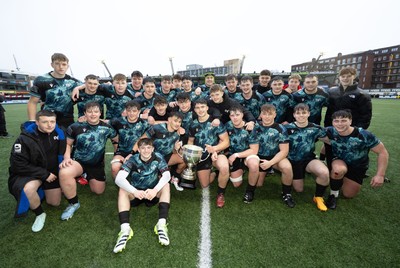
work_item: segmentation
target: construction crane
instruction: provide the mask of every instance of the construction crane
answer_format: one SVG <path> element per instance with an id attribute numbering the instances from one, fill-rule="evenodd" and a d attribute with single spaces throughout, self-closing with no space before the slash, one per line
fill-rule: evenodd
<path id="1" fill-rule="evenodd" d="M 109 75 L 109 76 L 112 80 L 112 75 L 106 64 L 104 60 L 101 61 L 101 62 L 104 66 L 106 70 Z"/>
<path id="2" fill-rule="evenodd" d="M 321 51 L 317 59 L 313 58 L 312 61 L 312 63 L 309 69 L 309 72 L 316 71 L 316 69 L 319 59 L 325 54 L 322 52 Z"/>

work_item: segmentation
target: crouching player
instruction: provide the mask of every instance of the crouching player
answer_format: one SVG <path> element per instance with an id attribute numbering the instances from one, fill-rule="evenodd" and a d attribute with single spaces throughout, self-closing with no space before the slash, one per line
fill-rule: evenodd
<path id="1" fill-rule="evenodd" d="M 292 189 L 293 175 L 292 167 L 287 157 L 289 150 L 289 140 L 286 129 L 283 125 L 274 122 L 276 115 L 276 109 L 274 105 L 270 104 L 264 104 L 261 108 L 261 114 L 260 112 L 261 121 L 256 126 L 256 136 L 258 137 L 260 145 L 258 155 L 260 158 L 260 172 L 256 186 L 249 185 L 244 199 L 248 201 L 253 200 L 255 187 L 262 187 L 268 170 L 273 168 L 281 172 L 282 201 L 289 207 L 292 208 L 296 205 L 291 194 Z"/>
<path id="2" fill-rule="evenodd" d="M 259 174 L 259 158 L 257 155 L 259 148 L 259 142 L 254 130 L 248 131 L 245 127 L 246 123 L 243 119 L 244 113 L 244 107 L 238 104 L 231 107 L 229 116 L 231 121 L 227 122 L 226 127 L 230 141 L 230 145 L 228 155 L 228 160 L 231 167 L 230 170 L 230 179 L 234 186 L 235 187 L 239 187 L 242 183 L 243 178 L 242 178 L 244 170 L 247 166 L 249 170 L 248 179 L 248 184 L 247 188 L 256 186 Z M 249 203 L 253 200 L 247 196 L 247 189 L 244 198 L 244 203 Z"/>
<path id="3" fill-rule="evenodd" d="M 30 208 L 36 215 L 35 221 L 31 228 L 33 232 L 40 232 L 44 226 L 46 215 L 41 205 L 41 199 L 44 189 L 44 194 L 48 205 L 59 206 L 61 199 L 61 191 L 58 176 L 58 166 L 60 161 L 62 161 L 66 148 L 65 134 L 56 124 L 56 114 L 47 110 L 41 110 L 36 115 L 36 124 L 24 124 L 21 135 L 17 139 L 13 146 L 10 157 L 9 178 L 8 184 L 10 193 L 16 198 L 17 202 L 15 217 L 21 217 L 27 214 Z"/>
<path id="4" fill-rule="evenodd" d="M 134 155 L 123 165 L 116 178 L 115 182 L 120 188 L 118 198 L 118 204 L 119 218 L 121 226 L 121 230 L 118 236 L 117 242 L 114 248 L 114 253 L 121 252 L 126 246 L 127 241 L 133 236 L 133 231 L 130 226 L 129 213 L 131 206 L 137 206 L 143 203 L 149 207 L 158 204 L 159 210 L 159 218 L 158 223 L 154 226 L 154 231 L 158 236 L 159 241 L 161 245 L 169 246 L 169 240 L 166 220 L 167 220 L 170 204 L 170 186 L 169 188 L 170 174 L 167 164 L 161 154 L 154 152 L 154 148 L 152 140 L 148 138 L 143 138 L 138 141 L 138 148 L 139 154 Z"/>
<path id="5" fill-rule="evenodd" d="M 369 165 L 369 159 L 368 155 L 370 150 L 377 155 L 377 170 L 376 175 L 372 178 L 370 183 L 372 187 L 378 187 L 383 185 L 385 174 L 387 168 L 389 155 L 383 143 L 373 134 L 361 128 L 352 127 L 352 113 L 348 110 L 340 110 L 332 114 L 332 121 L 333 127 L 327 127 L 327 137 L 329 138 L 333 153 L 333 161 L 329 163 L 331 180 L 330 183 L 331 191 L 327 201 L 328 208 L 332 209 L 336 209 L 336 200 L 339 195 L 339 190 L 342 189 L 344 198 L 354 198 L 359 192 Z"/>
<path id="6" fill-rule="evenodd" d="M 325 191 L 329 184 L 329 170 L 323 162 L 316 158 L 314 153 L 315 149 L 315 144 L 318 139 L 326 137 L 326 131 L 320 126 L 308 121 L 310 114 L 309 106 L 303 102 L 295 106 L 293 115 L 295 119 L 295 122 L 285 125 L 289 136 L 289 142 L 290 146 L 288 158 L 292 164 L 293 174 L 293 187 L 296 192 L 303 192 L 304 188 L 304 180 L 306 172 L 313 174 L 315 176 L 316 188 L 313 200 L 319 210 L 324 211 L 328 211 L 323 198 Z"/>

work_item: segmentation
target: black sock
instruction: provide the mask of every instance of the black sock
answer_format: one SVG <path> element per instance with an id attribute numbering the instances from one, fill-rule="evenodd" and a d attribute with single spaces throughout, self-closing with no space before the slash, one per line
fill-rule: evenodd
<path id="1" fill-rule="evenodd" d="M 221 188 L 219 185 L 218 187 L 217 194 L 222 194 L 220 193 L 224 194 L 225 193 L 225 189 L 227 188 Z"/>
<path id="2" fill-rule="evenodd" d="M 256 187 L 257 186 L 251 186 L 253 185 L 248 184 L 246 188 L 246 192 L 253 192 L 254 194 Z"/>
<path id="3" fill-rule="evenodd" d="M 73 205 L 79 202 L 77 194 L 76 196 L 70 199 L 67 199 L 70 205 L 71 204 Z"/>
<path id="4" fill-rule="evenodd" d="M 283 195 L 290 194 L 291 194 L 292 188 L 292 186 L 290 185 L 286 185 L 282 184 L 282 193 Z"/>
<path id="5" fill-rule="evenodd" d="M 119 212 L 119 218 L 120 224 L 128 223 L 129 225 L 129 219 L 130 215 L 129 211 L 121 211 L 123 212 Z"/>
<path id="6" fill-rule="evenodd" d="M 341 188 L 343 184 L 343 179 L 338 180 L 332 179 L 330 179 L 330 186 L 331 190 L 335 191 L 339 191 Z"/>
<path id="7" fill-rule="evenodd" d="M 317 197 L 323 197 L 326 189 L 328 187 L 326 186 L 321 185 L 317 183 L 316 182 L 316 186 L 315 195 Z"/>
<path id="8" fill-rule="evenodd" d="M 160 202 L 158 206 L 159 208 L 159 219 L 163 219 L 161 218 L 167 219 L 168 217 L 169 210 L 170 204 L 166 202 Z"/>
<path id="9" fill-rule="evenodd" d="M 36 214 L 34 215 L 38 216 L 44 212 L 44 210 L 43 210 L 41 205 L 39 205 L 36 209 L 32 209 L 32 211 Z"/>

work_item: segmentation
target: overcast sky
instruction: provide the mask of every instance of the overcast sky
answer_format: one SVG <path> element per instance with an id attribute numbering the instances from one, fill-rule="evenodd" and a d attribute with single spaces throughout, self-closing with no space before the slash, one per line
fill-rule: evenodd
<path id="1" fill-rule="evenodd" d="M 224 60 L 245 57 L 243 72 L 258 72 L 263 69 L 290 71 L 291 65 L 309 61 L 324 51 L 326 57 L 333 57 L 340 52 L 344 54 L 396 45 L 400 44 L 400 0 L 365 1 L 335 0 L 272 1 L 260 0 L 205 0 L 199 1 L 181 0 L 148 0 L 144 1 L 132 0 L 73 0 L 65 1 L 43 0 L 2 0 L 1 10 L 0 69 L 16 69 L 13 54 L 21 71 L 42 74 L 51 70 L 50 57 L 56 51 L 67 55 L 74 76 L 81 80 L 90 73 L 106 77 L 106 71 L 100 60 L 105 60 L 111 72 L 129 75 L 134 70 L 140 70 L 146 75 L 171 74 L 169 57 L 173 57 L 174 71 L 184 70 L 187 64 L 200 64 L 205 67 L 222 66 Z"/>

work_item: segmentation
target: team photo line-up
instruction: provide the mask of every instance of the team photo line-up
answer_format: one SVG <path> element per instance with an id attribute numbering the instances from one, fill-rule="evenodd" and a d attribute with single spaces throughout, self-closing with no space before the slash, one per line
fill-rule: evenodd
<path id="1" fill-rule="evenodd" d="M 305 174 L 310 173 L 315 179 L 315 190 L 313 200 L 318 210 L 336 209 L 340 191 L 342 198 L 353 198 L 359 193 L 369 166 L 369 150 L 377 154 L 376 174 L 371 174 L 370 187 L 383 186 L 389 155 L 382 142 L 368 130 L 372 115 L 372 99 L 355 84 L 356 70 L 347 66 L 338 73 L 339 85 L 328 90 L 318 87 L 318 76 L 311 74 L 306 76 L 301 87 L 302 77 L 292 73 L 287 86 L 280 76 L 272 78 L 268 70 L 261 70 L 258 83 L 254 84 L 251 76 L 242 76 L 239 82 L 235 75 L 226 75 L 224 87 L 215 83 L 214 73 L 205 74 L 205 84 L 193 88 L 191 77 L 176 75 L 164 75 L 159 89 L 152 77 L 144 77 L 140 71 L 133 71 L 130 84 L 124 74 L 115 74 L 112 83 L 100 83 L 96 75 L 87 75 L 84 83 L 66 74 L 69 67 L 69 59 L 59 52 L 51 56 L 52 71 L 36 78 L 30 91 L 30 98 L 27 105 L 28 120 L 21 125 L 21 132 L 11 149 L 8 187 L 17 202 L 15 217 L 25 216 L 30 209 L 36 216 L 31 230 L 38 233 L 44 227 L 46 216 L 41 204 L 44 199 L 49 206 L 60 206 L 63 195 L 69 204 L 61 214 L 61 220 L 70 220 L 80 207 L 76 184 L 87 184 L 92 192 L 100 195 L 105 191 L 106 179 L 104 158 L 108 138 L 112 142 L 114 153 L 111 163 L 111 173 L 113 180 L 118 187 L 118 206 L 120 230 L 113 252 L 117 253 L 122 251 L 133 234 L 130 224 L 130 208 L 143 203 L 147 206 L 158 205 L 159 213 L 154 229 L 160 244 L 166 246 L 170 244 L 167 223 L 171 199 L 170 188 L 177 191 L 194 190 L 198 184 L 205 189 L 216 179 L 218 185 L 214 204 L 220 209 L 225 206 L 225 190 L 228 185 L 241 186 L 244 174 L 248 169 L 242 200 L 246 205 L 256 200 L 256 188 L 262 187 L 266 176 L 271 173 L 279 173 L 281 180 L 281 194 L 283 205 L 293 209 L 296 204 L 291 191 L 303 192 Z M 318 158 L 315 153 L 317 141 L 323 142 Z M 327 108 L 322 128 L 322 107 Z M 78 110 L 78 120 L 74 120 L 74 104 Z"/>

